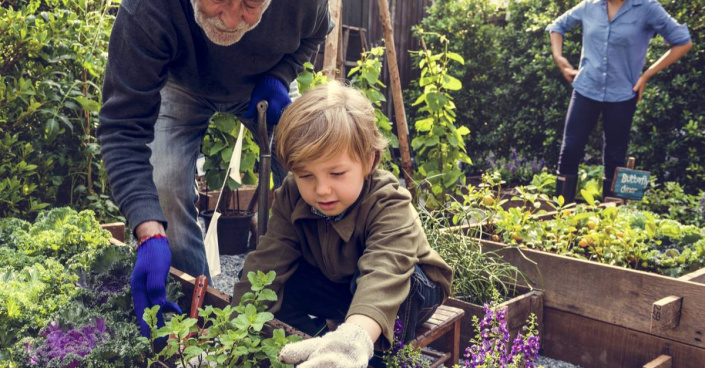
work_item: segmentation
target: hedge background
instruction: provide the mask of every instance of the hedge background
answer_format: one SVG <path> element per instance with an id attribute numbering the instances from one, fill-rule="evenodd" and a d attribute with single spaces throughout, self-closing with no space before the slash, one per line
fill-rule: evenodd
<path id="1" fill-rule="evenodd" d="M 549 170 L 555 170 L 563 132 L 564 121 L 572 89 L 559 72 L 552 58 L 548 33 L 543 29 L 557 17 L 580 1 L 574 0 L 531 0 L 512 2 L 507 9 L 500 9 L 485 0 L 437 0 L 420 26 L 425 30 L 442 33 L 451 39 L 451 49 L 465 57 L 466 65 L 454 71 L 463 80 L 463 90 L 453 93 L 458 113 L 458 125 L 466 125 L 471 131 L 467 145 L 470 157 L 477 163 L 469 171 L 482 170 L 484 159 L 490 151 L 501 157 L 509 157 L 513 149 L 526 158 L 545 159 Z M 652 78 L 635 115 L 628 154 L 637 158 L 637 167 L 651 172 L 661 179 L 678 181 L 691 191 L 705 187 L 705 103 L 700 102 L 704 91 L 705 49 L 704 41 L 705 5 L 700 1 L 661 1 L 667 11 L 680 22 L 688 24 L 694 46 L 680 61 Z M 577 26 L 565 39 L 564 54 L 574 66 L 578 67 L 581 47 L 581 30 Z M 602 132 L 601 125 L 592 133 L 586 152 L 586 162 L 601 163 Z M 652 40 L 647 57 L 646 69 L 669 48 L 659 35 Z"/>

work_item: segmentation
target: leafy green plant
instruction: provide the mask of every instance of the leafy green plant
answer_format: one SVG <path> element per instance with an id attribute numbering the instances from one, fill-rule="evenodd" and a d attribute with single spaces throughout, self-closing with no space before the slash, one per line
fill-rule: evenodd
<path id="1" fill-rule="evenodd" d="M 701 191 L 699 195 L 688 194 L 680 184 L 675 182 L 667 182 L 660 186 L 655 180 L 652 180 L 650 187 L 641 201 L 634 204 L 638 209 L 651 211 L 660 215 L 664 218 L 675 220 L 683 224 L 705 227 L 705 211 L 703 211 L 703 203 L 705 203 L 705 192 Z"/>
<path id="2" fill-rule="evenodd" d="M 628 206 L 612 207 L 599 207 L 590 194 L 584 190 L 587 203 L 578 205 L 574 208 L 566 208 L 559 197 L 556 214 L 552 220 L 538 221 L 519 208 L 514 208 L 498 214 L 493 233 L 506 244 L 523 246 L 612 265 L 653 272 L 675 277 L 703 267 L 705 263 L 705 229 L 681 224 L 676 221 L 662 218 L 651 212 L 637 210 Z"/>
<path id="3" fill-rule="evenodd" d="M 273 330 L 270 337 L 264 337 L 266 323 L 274 318 L 273 314 L 266 311 L 265 302 L 277 301 L 277 294 L 266 287 L 272 284 L 275 277 L 274 271 L 264 272 L 249 272 L 247 276 L 252 285 L 252 292 L 245 293 L 237 307 L 227 306 L 221 309 L 210 306 L 199 310 L 199 317 L 203 322 L 199 325 L 199 320 L 181 315 L 174 316 L 161 328 L 156 328 L 159 305 L 145 310 L 144 319 L 151 328 L 151 337 L 142 339 L 152 347 L 153 354 L 149 361 L 149 367 L 156 364 L 166 366 L 166 361 L 176 361 L 183 367 L 199 367 L 203 365 L 217 367 L 256 367 L 267 362 L 273 367 L 292 367 L 278 361 L 278 353 L 285 344 L 300 340 L 297 335 L 285 336 L 284 330 Z M 169 336 L 166 347 L 160 351 L 155 350 L 155 339 Z M 237 317 L 230 319 L 235 312 Z"/>
<path id="4" fill-rule="evenodd" d="M 5 1 L 0 8 L 0 68 L 0 133 L 2 137 L 0 155 L 0 216 L 10 216 L 30 219 L 50 204 L 57 206 L 68 205 L 81 208 L 93 206 L 100 218 L 111 220 L 121 218 L 116 207 L 108 202 L 109 190 L 95 137 L 101 96 L 102 73 L 107 57 L 107 45 L 117 3 L 96 1 L 29 0 L 23 2 Z"/>
<path id="5" fill-rule="evenodd" d="M 390 148 L 398 148 L 398 140 L 396 136 L 393 132 L 391 123 L 388 118 L 381 110 L 382 102 L 387 101 L 379 87 L 385 88 L 386 86 L 379 80 L 382 70 L 382 58 L 384 54 L 384 47 L 375 47 L 368 51 L 361 53 L 361 59 L 357 61 L 357 65 L 350 70 L 348 74 L 351 78 L 350 82 L 352 86 L 361 90 L 372 103 L 375 111 L 375 123 L 384 136 L 390 142 L 390 146 L 385 151 L 381 160 L 381 166 L 391 172 L 398 176 L 400 172 L 398 165 L 394 163 L 391 155 Z"/>
<path id="6" fill-rule="evenodd" d="M 452 62 L 463 64 L 464 60 L 459 54 L 449 51 L 449 39 L 438 33 L 425 32 L 419 28 L 415 28 L 416 33 L 421 40 L 424 49 L 417 52 L 420 57 L 419 66 L 421 70 L 419 85 L 424 91 L 412 105 L 418 107 L 419 116 L 414 125 L 416 134 L 410 143 L 416 154 L 417 170 L 414 178 L 419 181 L 426 180 L 431 185 L 430 191 L 418 191 L 427 207 L 432 208 L 441 208 L 449 194 L 459 192 L 458 185 L 465 186 L 465 177 L 462 170 L 458 167 L 458 163 L 472 164 L 472 162 L 465 149 L 465 138 L 471 131 L 465 126 L 456 127 L 456 109 L 452 96 L 447 92 L 461 90 L 462 82 L 451 75 L 449 68 Z M 442 51 L 435 53 L 427 48 L 424 39 L 426 37 L 437 37 Z"/>
<path id="7" fill-rule="evenodd" d="M 299 88 L 299 92 L 303 94 L 310 89 L 328 82 L 328 77 L 321 72 L 323 71 L 315 71 L 313 63 L 308 62 L 304 62 L 304 69 L 297 77 L 297 81 Z"/>
<path id="8" fill-rule="evenodd" d="M 204 138 L 201 151 L 205 157 L 205 162 L 203 168 L 205 172 L 205 182 L 211 190 L 220 189 L 224 181 L 240 128 L 241 123 L 234 115 L 218 113 L 212 117 L 206 134 Z M 257 180 L 254 170 L 259 154 L 259 147 L 252 134 L 248 129 L 243 129 L 244 134 L 240 167 L 243 184 L 255 184 Z M 232 178 L 228 178 L 226 187 L 233 190 L 240 187 Z"/>

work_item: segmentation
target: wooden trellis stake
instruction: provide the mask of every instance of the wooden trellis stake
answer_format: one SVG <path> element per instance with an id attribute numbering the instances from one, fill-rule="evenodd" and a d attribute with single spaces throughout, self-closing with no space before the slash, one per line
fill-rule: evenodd
<path id="1" fill-rule="evenodd" d="M 342 0 L 329 0 L 329 7 L 332 20 L 335 22 L 335 27 L 326 38 L 325 45 L 323 67 L 323 74 L 327 76 L 331 80 L 336 79 L 336 71 L 342 74 L 342 70 L 338 70 L 338 65 L 339 49 L 344 45 L 339 44 L 341 29 L 342 31 Z"/>
<path id="2" fill-rule="evenodd" d="M 412 185 L 412 170 L 407 130 L 407 125 L 403 102 L 401 85 L 394 42 L 394 35 L 390 15 L 389 5 L 387 0 L 378 0 L 378 4 L 380 11 L 380 17 L 384 30 L 385 47 L 386 51 L 388 65 L 395 113 L 399 146 L 402 164 L 402 170 L 407 187 L 413 194 Z"/>

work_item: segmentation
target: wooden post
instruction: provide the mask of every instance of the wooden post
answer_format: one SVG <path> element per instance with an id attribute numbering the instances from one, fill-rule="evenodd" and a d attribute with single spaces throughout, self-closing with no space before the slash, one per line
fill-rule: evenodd
<path id="1" fill-rule="evenodd" d="M 380 12 L 380 19 L 384 29 L 384 35 L 386 52 L 395 113 L 400 154 L 401 154 L 402 170 L 407 188 L 412 190 L 412 169 L 407 130 L 407 125 L 403 102 L 401 85 L 394 40 L 393 28 L 391 22 L 388 0 L 378 0 L 378 4 Z"/>
<path id="2" fill-rule="evenodd" d="M 325 46 L 323 68 L 323 74 L 327 76 L 331 80 L 336 79 L 337 61 L 339 53 L 338 49 L 344 46 L 339 44 L 340 34 L 342 27 L 341 23 L 342 21 L 342 0 L 329 0 L 329 5 L 331 17 L 335 24 L 335 28 L 327 35 L 325 42 Z"/>
<path id="3" fill-rule="evenodd" d="M 635 158 L 633 157 L 629 157 L 627 161 L 627 163 L 626 167 L 630 169 L 634 169 L 635 165 Z"/>

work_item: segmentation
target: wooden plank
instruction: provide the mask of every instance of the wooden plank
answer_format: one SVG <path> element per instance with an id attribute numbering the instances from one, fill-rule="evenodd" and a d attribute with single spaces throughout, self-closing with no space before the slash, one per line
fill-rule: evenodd
<path id="1" fill-rule="evenodd" d="M 680 323 L 678 327 L 667 331 L 657 332 L 658 336 L 700 347 L 705 347 L 703 336 L 705 332 L 705 285 L 688 281 L 684 281 L 656 274 L 622 268 L 524 248 L 520 249 L 481 239 L 483 250 L 492 251 L 520 269 L 532 281 L 535 286 L 545 291 L 545 306 L 647 333 L 651 331 L 652 304 L 665 297 L 673 295 L 683 298 Z"/>
<path id="2" fill-rule="evenodd" d="M 701 283 L 705 284 L 705 268 L 704 268 L 697 270 L 688 274 L 679 277 L 679 280 Z"/>
<path id="3" fill-rule="evenodd" d="M 652 333 L 666 331 L 679 326 L 683 298 L 675 296 L 670 296 L 653 303 L 652 307 L 651 330 Z"/>
<path id="4" fill-rule="evenodd" d="M 547 307 L 544 311 L 544 317 L 545 325 L 544 330 L 543 355 L 578 365 L 584 368 L 627 368 L 642 367 L 655 357 L 663 354 L 671 356 L 673 367 L 684 368 L 703 368 L 705 361 L 705 349 L 644 333 Z"/>
<path id="5" fill-rule="evenodd" d="M 100 226 L 104 229 L 110 232 L 112 237 L 113 238 L 121 242 L 125 242 L 125 224 L 121 222 L 115 222 L 113 223 L 101 224 Z"/>
<path id="6" fill-rule="evenodd" d="M 666 355 L 662 355 L 660 356 L 654 360 L 644 365 L 643 368 L 671 368 L 672 366 L 672 360 L 670 356 Z"/>

